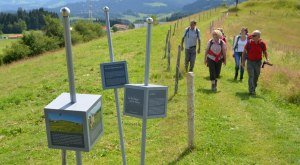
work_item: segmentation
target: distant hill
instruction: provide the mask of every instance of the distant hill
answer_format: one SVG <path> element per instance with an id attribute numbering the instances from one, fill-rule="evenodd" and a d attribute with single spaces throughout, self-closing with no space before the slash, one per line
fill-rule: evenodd
<path id="1" fill-rule="evenodd" d="M 0 12 L 7 11 L 15 11 L 19 8 L 21 7 L 26 10 L 39 8 L 43 7 L 44 8 L 54 8 L 58 7 L 63 6 L 69 3 L 73 3 L 82 1 L 82 2 L 86 0 L 10 0 L 4 1 L 6 0 L 1 0 L 0 3 Z"/>
<path id="2" fill-rule="evenodd" d="M 222 5 L 223 4 L 229 5 L 234 4 L 236 0 L 198 0 L 190 4 L 185 5 L 182 9 L 182 12 L 185 13 L 196 13 L 205 10 Z M 239 0 L 239 2 L 242 2 L 247 0 Z"/>
<path id="3" fill-rule="evenodd" d="M 102 8 L 105 6 L 109 6 L 110 8 L 111 17 L 121 17 L 125 15 L 133 16 L 137 16 L 140 14 L 147 14 L 145 15 L 152 14 L 171 13 L 175 12 L 180 11 L 184 5 L 195 2 L 195 0 L 162 0 L 158 1 L 152 0 L 102 0 L 100 1 L 91 1 L 92 7 L 93 16 L 96 17 L 103 17 L 103 13 Z M 84 17 L 88 17 L 88 13 L 89 5 L 85 0 L 84 2 L 70 3 L 67 5 L 71 10 L 74 16 Z M 59 7 L 55 9 L 55 11 L 59 11 L 60 7 Z"/>

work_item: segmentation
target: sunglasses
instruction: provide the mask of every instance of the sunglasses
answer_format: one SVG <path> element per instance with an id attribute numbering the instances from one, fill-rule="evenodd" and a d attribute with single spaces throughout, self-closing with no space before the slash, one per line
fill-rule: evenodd
<path id="1" fill-rule="evenodd" d="M 258 35 L 252 35 L 252 37 L 256 37 Z"/>

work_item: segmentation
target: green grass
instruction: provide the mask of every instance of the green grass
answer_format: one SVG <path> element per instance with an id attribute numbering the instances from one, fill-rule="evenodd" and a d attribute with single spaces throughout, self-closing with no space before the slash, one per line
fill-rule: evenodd
<path id="1" fill-rule="evenodd" d="M 4 53 L 3 52 L 3 48 L 4 49 L 9 46 L 12 44 L 10 43 L 16 42 L 19 40 L 17 39 L 0 39 L 0 54 Z"/>
<path id="2" fill-rule="evenodd" d="M 283 71 L 277 68 L 285 68 L 287 73 L 299 74 L 299 69 L 293 60 L 282 61 L 282 57 L 287 57 L 288 50 L 278 46 L 274 47 L 270 44 L 271 59 L 276 65 L 263 71 L 259 84 L 257 97 L 250 97 L 247 93 L 247 82 L 233 82 L 234 63 L 228 50 L 228 65 L 222 68 L 222 74 L 217 93 L 210 93 L 210 82 L 207 78 L 208 70 L 203 63 L 203 50 L 209 38 L 208 26 L 210 22 L 220 16 L 223 9 L 218 9 L 216 13 L 212 12 L 212 16 L 207 18 L 208 11 L 203 19 L 201 12 L 198 26 L 201 30 L 202 40 L 202 52 L 197 57 L 195 72 L 195 149 L 191 151 L 186 151 L 187 143 L 186 80 L 182 79 L 179 83 L 179 93 L 173 97 L 175 66 L 178 45 L 189 19 L 185 18 L 172 38 L 172 59 L 171 72 L 167 72 L 167 61 L 163 58 L 165 37 L 170 24 L 155 26 L 153 30 L 151 56 L 151 64 L 150 83 L 169 86 L 169 96 L 168 113 L 166 119 L 156 119 L 148 120 L 147 129 L 147 147 L 146 160 L 147 164 L 300 164 L 300 111 L 299 104 L 290 104 L 282 93 L 288 89 L 282 83 L 282 78 L 276 76 Z M 41 56 L 0 67 L 0 164 L 60 164 L 60 150 L 48 149 L 45 128 L 43 108 L 61 93 L 68 91 L 68 84 L 64 50 L 58 50 Z M 73 47 L 76 87 L 78 93 L 84 93 L 103 94 L 104 134 L 89 153 L 83 153 L 83 164 L 121 164 L 121 153 L 119 147 L 119 141 L 114 96 L 112 90 L 102 90 L 99 69 L 99 63 L 110 61 L 107 46 L 107 40 L 103 38 Z M 289 33 L 284 37 L 281 32 L 282 29 L 292 29 L 287 31 L 298 31 L 295 27 L 300 26 L 296 18 L 282 18 L 272 17 L 273 21 L 261 18 L 266 16 L 268 12 L 256 16 L 250 16 L 246 3 L 240 7 L 238 17 L 231 13 L 222 26 L 223 26 L 228 37 L 239 32 L 240 26 L 247 26 L 251 29 L 262 29 L 263 37 L 268 43 L 279 42 L 278 45 L 299 50 L 299 36 L 290 40 L 294 35 Z M 114 52 L 116 60 L 126 60 L 128 64 L 130 83 L 142 83 L 144 79 L 145 41 L 146 29 L 142 29 L 113 33 Z M 141 131 L 141 119 L 123 116 L 123 123 L 128 164 L 139 164 Z M 254 3 L 253 9 L 267 9 L 265 3 Z M 71 165 L 75 163 L 74 152 L 68 152 L 68 160 Z M 297 77 L 291 76 L 288 85 L 297 85 Z M 279 14 L 285 9 L 272 10 L 273 14 Z M 277 22 L 283 22 L 286 24 L 274 25 L 273 20 Z M 120 90 L 120 99 L 123 100 L 123 90 Z M 189 17 L 193 19 L 198 19 L 198 14 Z M 294 88 L 295 92 L 300 89 Z M 276 39 L 281 36 L 280 41 Z"/>

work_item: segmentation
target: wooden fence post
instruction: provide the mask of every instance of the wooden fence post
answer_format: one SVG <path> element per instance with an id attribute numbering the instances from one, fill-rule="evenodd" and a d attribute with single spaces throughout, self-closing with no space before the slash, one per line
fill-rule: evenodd
<path id="1" fill-rule="evenodd" d="M 169 39 L 168 44 L 168 62 L 167 71 L 170 71 L 170 57 L 171 59 L 170 55 L 171 49 L 171 44 Z"/>
<path id="2" fill-rule="evenodd" d="M 163 58 L 166 58 L 168 48 L 168 44 L 170 32 L 170 31 L 169 29 L 166 37 L 165 46 L 165 53 Z"/>
<path id="3" fill-rule="evenodd" d="M 176 25 L 176 24 L 175 22 L 173 33 L 173 37 L 175 35 Z"/>
<path id="4" fill-rule="evenodd" d="M 187 77 L 187 107 L 188 125 L 188 146 L 191 150 L 194 146 L 194 129 L 195 131 L 194 124 L 194 73 L 192 72 L 188 72 Z"/>
<path id="5" fill-rule="evenodd" d="M 178 49 L 178 53 L 176 67 L 175 83 L 175 90 L 174 94 L 177 94 L 178 90 L 178 84 L 179 78 L 180 74 L 179 76 L 180 72 L 180 61 L 181 51 L 181 47 L 179 44 Z"/>

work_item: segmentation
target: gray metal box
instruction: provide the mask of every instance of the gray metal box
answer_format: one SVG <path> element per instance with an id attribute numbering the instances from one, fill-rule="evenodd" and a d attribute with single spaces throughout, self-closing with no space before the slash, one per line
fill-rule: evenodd
<path id="1" fill-rule="evenodd" d="M 143 113 L 145 112 L 145 108 L 148 107 L 147 119 L 148 118 L 161 118 L 166 117 L 167 110 L 167 106 L 168 98 L 167 100 L 168 92 L 168 87 L 159 85 L 153 85 L 145 86 L 142 84 L 127 84 L 126 86 L 125 84 L 124 99 L 124 115 L 132 116 L 135 117 L 139 118 L 143 118 Z"/>
<path id="2" fill-rule="evenodd" d="M 102 136 L 103 132 L 103 128 L 102 105 L 101 101 L 102 97 L 101 95 L 79 94 L 76 94 L 77 102 L 72 104 L 70 100 L 70 93 L 63 93 L 59 96 L 44 108 L 47 135 L 48 143 L 49 148 L 62 149 L 80 151 L 90 151 L 92 147 L 100 136 Z"/>
<path id="3" fill-rule="evenodd" d="M 122 61 L 118 62 L 104 63 L 100 64 L 101 72 L 102 85 L 103 89 L 104 89 L 123 88 L 125 84 L 127 84 L 129 83 L 128 76 L 127 65 L 126 61 Z"/>

